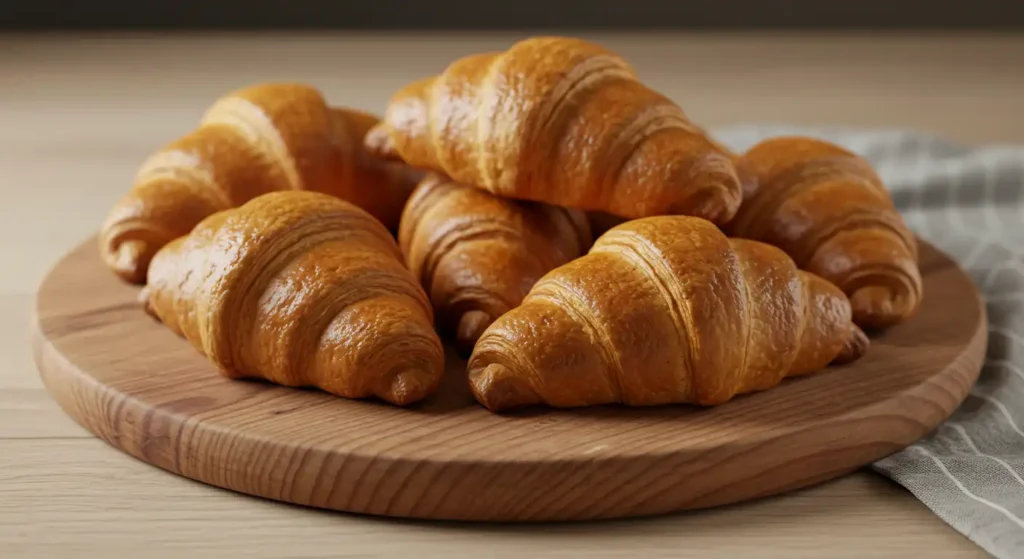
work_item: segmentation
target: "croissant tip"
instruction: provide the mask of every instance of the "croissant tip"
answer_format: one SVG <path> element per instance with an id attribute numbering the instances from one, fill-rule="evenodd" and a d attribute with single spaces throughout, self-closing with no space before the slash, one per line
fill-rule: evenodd
<path id="1" fill-rule="evenodd" d="M 538 403 L 539 399 L 527 380 L 515 374 L 513 370 L 503 364 L 491 363 L 480 369 L 471 369 L 469 373 L 469 380 L 473 394 L 477 401 L 492 412 L 497 412 Z"/>
<path id="2" fill-rule="evenodd" d="M 853 326 L 850 334 L 839 353 L 833 360 L 831 364 L 836 365 L 841 365 L 855 361 L 865 354 L 870 344 L 870 341 L 864 332 L 858 326 Z"/>
<path id="3" fill-rule="evenodd" d="M 854 323 L 870 330 L 882 329 L 897 324 L 912 313 L 912 300 L 908 297 L 902 297 L 887 286 L 871 285 L 857 289 L 850 297 Z"/>
<path id="4" fill-rule="evenodd" d="M 128 240 L 118 244 L 109 257 L 111 267 L 119 277 L 130 283 L 141 284 L 145 283 L 147 266 L 151 256 L 148 243 L 141 240 Z"/>
<path id="5" fill-rule="evenodd" d="M 699 217 L 719 226 L 725 226 L 734 218 L 738 211 L 742 201 L 742 186 L 734 170 L 721 171 L 716 169 L 703 177 L 699 182 L 708 186 L 695 192 L 667 210 L 667 214 L 673 214 L 690 215 Z"/>
<path id="6" fill-rule="evenodd" d="M 389 160 L 394 160 L 398 159 L 398 154 L 390 135 L 389 129 L 385 123 L 379 123 L 370 129 L 363 138 L 363 145 L 367 152 L 376 157 Z"/>
<path id="7" fill-rule="evenodd" d="M 476 342 L 494 320 L 492 316 L 485 312 L 480 310 L 471 310 L 464 313 L 459 321 L 456 332 L 456 338 L 463 351 L 471 352 Z"/>
<path id="8" fill-rule="evenodd" d="M 425 397 L 433 388 L 435 376 L 430 371 L 417 367 L 411 367 L 399 371 L 390 376 L 379 396 L 383 399 L 398 406 L 405 406 Z"/>

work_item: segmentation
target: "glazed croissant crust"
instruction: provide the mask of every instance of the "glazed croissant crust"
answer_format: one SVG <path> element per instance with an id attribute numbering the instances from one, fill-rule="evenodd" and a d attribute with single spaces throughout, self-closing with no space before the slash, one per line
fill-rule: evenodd
<path id="1" fill-rule="evenodd" d="M 144 281 L 150 258 L 166 243 L 189 232 L 202 219 L 218 211 L 234 207 L 267 192 L 302 189 L 324 192 L 347 199 L 369 211 L 387 225 L 395 228 L 403 205 L 421 173 L 371 156 L 361 147 L 364 134 L 379 121 L 376 117 L 359 111 L 329 108 L 318 91 L 303 84 L 271 83 L 240 89 L 218 99 L 205 113 L 196 129 L 149 156 L 138 171 L 130 191 L 111 209 L 99 235 L 100 252 L 106 264 L 125 280 L 137 283 Z"/>
<path id="2" fill-rule="evenodd" d="M 409 268 L 419 279 L 431 298 L 440 327 L 449 334 L 453 333 L 460 348 L 468 354 L 481 333 L 494 319 L 517 306 L 535 282 L 548 271 L 584 254 L 592 242 L 585 215 L 580 211 L 541 203 L 518 201 L 496 197 L 482 190 L 456 183 L 433 173 L 425 178 L 410 197 L 402 218 L 398 238 Z"/>
<path id="3" fill-rule="evenodd" d="M 780 247 L 794 259 L 797 265 L 834 283 L 850 297 L 854 321 L 862 327 L 873 329 L 893 325 L 913 315 L 921 303 L 922 289 L 916 240 L 903 221 L 881 179 L 864 159 L 840 147 L 825 141 L 802 137 L 779 137 L 766 140 L 750 148 L 737 164 L 752 179 L 745 182 L 745 203 L 727 229 L 731 235 L 763 241 Z"/>
<path id="4" fill-rule="evenodd" d="M 166 245 L 154 256 L 143 293 L 147 310 L 209 358 L 228 378 L 255 377 L 288 386 L 314 386 L 336 395 L 352 398 L 375 396 L 400 406 L 420 400 L 435 390 L 443 373 L 443 349 L 432 323 L 432 311 L 425 293 L 401 262 L 401 254 L 391 234 L 368 213 L 351 204 L 322 193 L 287 191 L 262 195 L 237 208 L 221 211 L 206 218 L 188 235 Z"/>
<path id="5" fill-rule="evenodd" d="M 384 121 L 364 138 L 369 150 L 386 157 L 400 158 L 413 166 L 444 173 L 457 181 L 507 197 L 604 212 L 630 218 L 667 214 L 698 215 L 721 225 L 733 216 L 742 198 L 732 161 L 669 99 L 645 86 L 622 58 L 600 46 L 578 39 L 558 37 L 535 37 L 518 42 L 505 52 L 472 55 L 451 63 L 440 75 L 411 83 L 392 96 Z"/>
<path id="6" fill-rule="evenodd" d="M 787 377 L 806 374 L 834 363 L 849 362 L 865 352 L 868 340 L 852 322 L 849 301 L 833 284 L 799 269 L 780 249 L 754 241 L 729 238 L 706 220 L 680 216 L 665 216 L 634 220 L 615 227 L 598 239 L 587 255 L 550 272 L 535 285 L 521 305 L 496 320 L 481 336 L 469 361 L 469 381 L 475 397 L 492 412 L 536 403 L 568 408 L 613 403 L 641 406 L 675 403 L 718 405 L 739 394 L 771 388 Z"/>

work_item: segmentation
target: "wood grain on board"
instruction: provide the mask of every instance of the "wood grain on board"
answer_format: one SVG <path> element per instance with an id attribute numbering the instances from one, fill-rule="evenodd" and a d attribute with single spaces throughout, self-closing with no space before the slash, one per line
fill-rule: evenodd
<path id="1" fill-rule="evenodd" d="M 568 411 L 536 409 L 505 415 L 491 414 L 472 401 L 465 384 L 464 362 L 450 354 L 446 381 L 438 394 L 406 410 L 373 401 L 344 400 L 319 392 L 223 378 L 189 344 L 140 311 L 136 288 L 118 281 L 100 262 L 93 239 L 70 252 L 48 275 L 38 292 L 34 351 L 46 385 L 65 411 L 101 439 L 139 459 L 178 474 L 232 490 L 296 504 L 386 516 L 473 520 L 571 520 L 645 515 L 720 505 L 774 494 L 837 477 L 914 442 L 947 417 L 966 394 L 979 372 L 986 336 L 983 307 L 969 279 L 952 261 L 925 243 L 921 263 L 925 281 L 925 302 L 917 317 L 875 338 L 868 354 L 855 364 L 784 382 L 780 387 L 707 410 L 684 406 L 632 409 L 614 406 Z"/>

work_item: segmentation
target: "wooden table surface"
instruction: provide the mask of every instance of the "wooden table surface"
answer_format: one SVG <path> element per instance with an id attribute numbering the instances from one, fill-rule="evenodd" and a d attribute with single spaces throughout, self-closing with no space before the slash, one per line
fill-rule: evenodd
<path id="1" fill-rule="evenodd" d="M 654 518 L 584 524 L 495 526 L 398 521 L 309 510 L 237 495 L 177 477 L 127 457 L 99 442 L 65 416 L 43 389 L 32 361 L 27 328 L 34 290 L 46 270 L 62 253 L 94 232 L 109 206 L 127 189 L 137 165 L 148 152 L 189 129 L 212 98 L 239 85 L 266 80 L 303 80 L 319 85 L 332 102 L 381 112 L 390 93 L 405 81 L 435 72 L 457 55 L 505 46 L 515 35 L 283 35 L 210 36 L 0 36 L 0 252 L 5 260 L 0 272 L 0 557 L 103 557 L 120 552 L 146 552 L 146 556 L 347 557 L 414 555 L 444 557 L 513 556 L 568 557 L 663 556 L 896 557 L 917 554 L 940 557 L 978 556 L 981 552 L 898 486 L 867 471 L 796 493 L 716 510 Z M 646 34 L 593 36 L 626 55 L 650 84 L 678 100 L 693 118 L 710 127 L 752 121 L 916 127 L 963 142 L 1024 141 L 1024 37 L 941 36 L 808 36 L 726 35 L 682 36 Z"/>

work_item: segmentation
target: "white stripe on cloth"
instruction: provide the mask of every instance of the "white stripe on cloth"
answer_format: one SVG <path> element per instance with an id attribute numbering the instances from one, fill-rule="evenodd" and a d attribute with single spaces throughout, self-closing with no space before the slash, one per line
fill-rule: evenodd
<path id="1" fill-rule="evenodd" d="M 1012 331 L 999 327 L 993 326 L 989 328 L 989 333 L 1003 336 L 1024 347 L 1024 336 Z M 1017 293 L 1017 296 L 1024 295 L 1024 293 Z"/>
<path id="2" fill-rule="evenodd" d="M 980 451 L 972 439 L 968 435 L 964 427 L 954 422 L 951 422 L 947 424 L 961 435 L 964 441 L 974 453 L 980 456 L 988 458 L 996 462 L 1006 469 L 1016 481 L 1024 488 L 1024 480 L 1017 473 L 1012 466 L 1000 458 Z"/>
<path id="3" fill-rule="evenodd" d="M 1010 425 L 1015 432 L 1024 437 L 1024 431 L 1021 430 L 1004 404 L 998 400 L 990 396 L 973 391 L 972 390 L 971 394 L 988 402 L 996 406 L 1009 422 Z"/>
<path id="4" fill-rule="evenodd" d="M 908 448 L 916 450 L 931 459 L 944 475 L 948 477 L 962 493 L 970 498 L 991 508 L 1001 513 L 1020 528 L 1024 530 L 1024 521 L 1019 518 L 1011 512 L 998 504 L 978 496 L 970 491 L 952 474 L 938 457 L 925 448 L 915 444 Z"/>
<path id="5" fill-rule="evenodd" d="M 979 155 L 983 183 L 981 189 L 987 201 L 992 202 L 996 200 L 995 193 L 996 177 L 999 171 L 996 167 L 990 164 L 991 157 L 990 153 L 983 153 Z M 982 210 L 985 214 L 985 222 L 986 236 L 991 233 L 997 233 L 1001 227 L 1001 221 L 994 208 L 992 203 L 986 203 L 982 205 Z"/>

